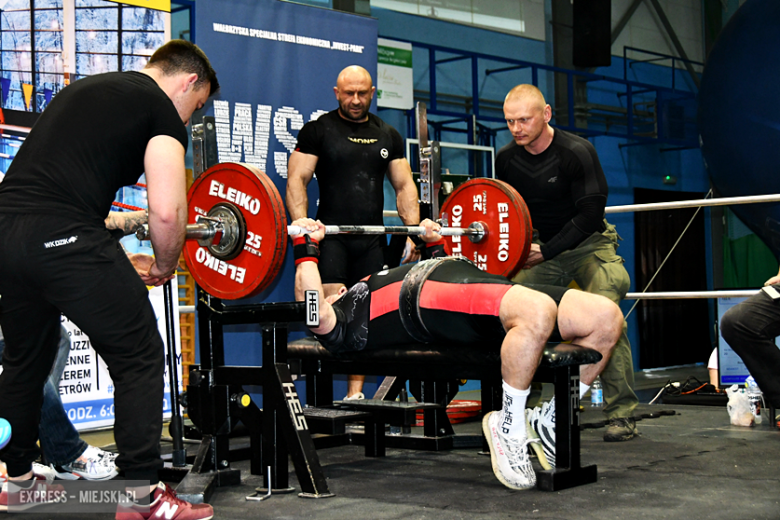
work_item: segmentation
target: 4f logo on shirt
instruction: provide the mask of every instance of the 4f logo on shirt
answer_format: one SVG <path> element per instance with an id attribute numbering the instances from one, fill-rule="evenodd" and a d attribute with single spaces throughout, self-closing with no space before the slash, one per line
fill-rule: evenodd
<path id="1" fill-rule="evenodd" d="M 382 148 L 380 152 L 380 154 L 383 159 L 387 159 L 389 155 L 389 153 L 387 149 L 386 148 Z"/>
<path id="2" fill-rule="evenodd" d="M 78 236 L 70 236 L 72 237 L 60 239 L 44 243 L 44 248 L 52 248 L 70 244 L 74 243 L 78 240 Z"/>
<path id="3" fill-rule="evenodd" d="M 557 182 L 558 178 L 557 176 L 552 176 L 554 177 L 549 178 L 547 182 L 549 183 L 553 183 Z"/>

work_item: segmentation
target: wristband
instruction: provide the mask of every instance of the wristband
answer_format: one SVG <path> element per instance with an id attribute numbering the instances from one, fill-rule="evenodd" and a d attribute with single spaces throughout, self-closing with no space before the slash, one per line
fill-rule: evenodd
<path id="1" fill-rule="evenodd" d="M 430 242 L 426 243 L 426 247 L 428 248 L 433 247 L 438 245 L 442 245 L 446 243 L 445 239 L 443 237 L 438 240 L 434 242 Z"/>
<path id="2" fill-rule="evenodd" d="M 307 261 L 312 261 L 318 264 L 319 252 L 318 241 L 312 238 L 307 234 L 293 238 L 293 254 L 296 266 L 301 263 Z"/>
<path id="3" fill-rule="evenodd" d="M 423 253 L 423 259 L 439 258 L 449 256 L 447 249 L 446 241 L 442 238 L 435 242 L 427 243 L 425 249 Z"/>

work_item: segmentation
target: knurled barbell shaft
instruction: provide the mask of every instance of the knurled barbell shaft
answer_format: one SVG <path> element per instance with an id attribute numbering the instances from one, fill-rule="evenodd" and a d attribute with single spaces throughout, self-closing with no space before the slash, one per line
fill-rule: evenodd
<path id="1" fill-rule="evenodd" d="M 381 226 L 359 225 L 325 225 L 325 234 L 346 234 L 369 235 L 386 234 L 421 235 L 425 233 L 425 228 L 421 226 Z M 213 238 L 216 233 L 216 225 L 208 221 L 186 225 L 186 238 L 200 240 Z M 484 230 L 478 226 L 466 228 L 444 227 L 437 232 L 443 236 L 453 236 L 470 235 L 479 236 L 484 235 Z M 149 236 L 148 226 L 144 225 L 136 231 L 136 237 L 140 240 L 147 240 Z M 310 232 L 306 229 L 292 225 L 287 227 L 288 235 L 298 235 Z"/>
<path id="2" fill-rule="evenodd" d="M 325 225 L 325 234 L 346 234 L 369 235 L 388 234 L 411 235 L 421 235 L 425 233 L 425 228 L 421 226 L 400 226 L 344 225 Z M 477 228 L 456 228 L 444 227 L 438 233 L 443 236 L 479 235 L 484 234 L 484 231 Z M 287 226 L 288 235 L 297 235 L 309 233 L 309 231 L 298 226 Z"/>

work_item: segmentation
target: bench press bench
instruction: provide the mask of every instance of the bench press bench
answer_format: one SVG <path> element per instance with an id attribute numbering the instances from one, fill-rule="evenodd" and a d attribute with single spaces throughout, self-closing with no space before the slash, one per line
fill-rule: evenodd
<path id="1" fill-rule="evenodd" d="M 502 404 L 499 345 L 485 345 L 479 348 L 450 345 L 420 344 L 400 345 L 395 348 L 333 355 L 311 337 L 288 343 L 287 354 L 289 361 L 299 360 L 299 371 L 306 376 L 307 404 L 319 408 L 333 406 L 332 375 L 337 374 L 358 374 L 388 376 L 379 388 L 373 400 L 364 407 L 376 414 L 376 420 L 363 419 L 366 425 L 364 442 L 367 456 L 383 456 L 387 440 L 384 435 L 384 419 L 416 407 L 399 407 L 394 401 L 407 380 L 421 382 L 418 400 L 424 404 L 415 408 L 424 408 L 424 435 L 403 446 L 397 438 L 390 438 L 398 446 L 437 450 L 467 446 L 459 442 L 446 415 L 446 405 L 457 391 L 450 382 L 459 379 L 481 380 L 482 413 L 500 409 Z M 597 481 L 597 467 L 593 465 L 583 467 L 580 460 L 579 365 L 599 362 L 602 356 L 592 349 L 566 344 L 548 344 L 533 381 L 553 383 L 556 400 L 556 469 L 537 473 L 537 487 L 550 492 Z M 376 400 L 387 401 L 388 407 L 372 406 Z M 481 439 L 482 447 L 487 451 L 486 441 Z"/>
<path id="2" fill-rule="evenodd" d="M 180 497 L 193 503 L 207 502 L 216 486 L 240 484 L 240 471 L 231 468 L 231 462 L 249 459 L 251 474 L 263 476 L 265 485 L 276 492 L 289 491 L 288 456 L 294 466 L 302 497 L 324 498 L 332 496 L 317 454 L 317 449 L 307 424 L 306 412 L 298 398 L 290 367 L 307 374 L 308 404 L 322 406 L 332 402 L 332 374 L 355 373 L 397 377 L 381 388 L 384 395 L 395 397 L 406 379 L 423 381 L 420 401 L 435 408 L 425 410 L 425 442 L 422 447 L 429 449 L 449 449 L 459 447 L 444 407 L 436 403 L 445 396 L 455 396 L 450 382 L 464 377 L 482 381 L 482 407 L 484 411 L 501 409 L 502 394 L 498 345 L 487 345 L 480 350 L 452 346 L 439 350 L 433 345 L 411 345 L 380 351 L 355 353 L 348 357 L 335 357 L 312 340 L 288 342 L 289 325 L 305 321 L 306 308 L 303 302 L 228 305 L 198 288 L 198 322 L 200 342 L 200 363 L 191 366 L 186 400 L 188 413 L 196 428 L 200 444 L 190 466 L 172 472 L 170 480 L 181 480 L 176 490 Z M 537 485 L 542 490 L 558 490 L 597 481 L 596 466 L 580 466 L 579 365 L 600 361 L 600 354 L 589 349 L 564 344 L 548 346 L 535 376 L 536 381 L 554 383 L 557 404 L 556 451 L 557 469 L 537 473 Z M 259 324 L 262 336 L 262 366 L 229 365 L 225 363 L 223 327 L 238 324 Z M 239 419 L 250 430 L 249 447 L 230 447 L 229 437 Z M 261 386 L 263 390 L 263 409 L 247 398 L 243 385 Z M 376 428 L 374 448 L 378 456 L 385 440 L 383 423 L 381 428 Z"/>

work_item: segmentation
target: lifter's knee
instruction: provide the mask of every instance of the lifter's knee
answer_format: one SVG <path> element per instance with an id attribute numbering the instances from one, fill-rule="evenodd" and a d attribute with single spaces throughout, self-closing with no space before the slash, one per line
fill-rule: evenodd
<path id="1" fill-rule="evenodd" d="M 540 339 L 541 342 L 546 342 L 553 330 L 557 314 L 557 307 L 554 300 L 545 294 L 517 285 L 507 292 L 502 299 L 499 312 L 502 324 L 507 331 L 518 326 L 528 334 Z"/>
<path id="2" fill-rule="evenodd" d="M 622 332 L 624 324 L 624 318 L 621 310 L 619 306 L 607 297 L 599 295 L 589 294 L 589 298 L 585 304 L 583 311 L 588 313 L 601 334 L 606 339 L 614 340 L 613 343 L 616 343 Z"/>

